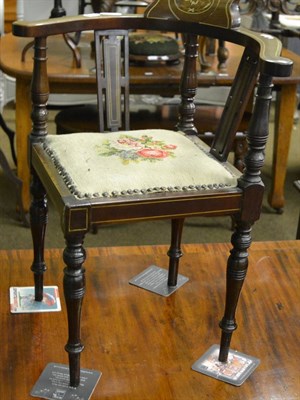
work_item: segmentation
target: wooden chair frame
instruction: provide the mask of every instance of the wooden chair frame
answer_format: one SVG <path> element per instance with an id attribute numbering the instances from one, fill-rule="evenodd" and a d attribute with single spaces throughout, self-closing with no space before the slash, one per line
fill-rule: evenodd
<path id="1" fill-rule="evenodd" d="M 80 354 L 83 348 L 80 337 L 80 325 L 82 302 L 85 291 L 85 271 L 83 266 L 86 256 L 83 244 L 84 237 L 93 224 L 160 219 L 172 219 L 172 235 L 169 256 L 169 285 L 176 286 L 179 261 L 182 254 L 180 249 L 181 235 L 184 218 L 192 216 L 202 216 L 228 215 L 235 218 L 236 226 L 232 238 L 232 247 L 227 266 L 227 282 L 225 312 L 220 324 L 222 332 L 219 360 L 226 363 L 232 334 L 236 328 L 235 313 L 239 297 L 248 267 L 248 251 L 251 241 L 251 228 L 254 222 L 259 219 L 264 188 L 260 173 L 264 160 L 264 150 L 268 134 L 268 114 L 272 91 L 272 76 L 287 76 L 291 73 L 292 61 L 280 57 L 280 43 L 277 39 L 249 32 L 243 29 L 227 29 L 204 24 L 146 18 L 142 16 L 79 16 L 79 17 L 53 19 L 39 23 L 16 22 L 12 29 L 15 35 L 35 38 L 32 90 L 33 109 L 32 113 L 33 127 L 30 136 L 30 158 L 32 177 L 32 202 L 30 213 L 34 252 L 33 268 L 35 283 L 35 299 L 40 302 L 43 296 L 43 275 L 46 269 L 43 252 L 47 218 L 47 208 L 46 191 L 61 214 L 61 222 L 66 242 L 63 258 L 66 265 L 64 272 L 64 291 L 68 314 L 69 336 L 66 349 L 69 355 L 71 386 L 78 386 L 80 378 Z M 248 153 L 245 160 L 246 167 L 235 188 L 208 188 L 204 190 L 140 194 L 134 193 L 124 196 L 76 199 L 42 147 L 47 134 L 47 102 L 49 94 L 47 75 L 47 36 L 90 30 L 115 30 L 141 29 L 174 32 L 187 37 L 180 90 L 182 101 L 177 129 L 191 136 L 197 133 L 193 120 L 195 108 L 193 101 L 197 86 L 196 72 L 198 36 L 206 36 L 231 42 L 246 47 L 210 151 L 211 155 L 222 162 L 226 162 L 236 131 L 258 78 L 256 102 L 248 134 Z"/>

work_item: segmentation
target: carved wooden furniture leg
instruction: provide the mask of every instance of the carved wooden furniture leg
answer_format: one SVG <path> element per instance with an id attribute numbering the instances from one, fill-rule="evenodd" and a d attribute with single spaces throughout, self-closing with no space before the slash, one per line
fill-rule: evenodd
<path id="1" fill-rule="evenodd" d="M 7 178 L 12 182 L 16 189 L 17 203 L 18 210 L 21 222 L 22 221 L 24 225 L 24 226 L 28 227 L 29 225 L 28 218 L 27 220 L 27 215 L 24 211 L 22 203 L 22 182 L 17 176 L 11 169 L 3 152 L 0 149 L 0 165 L 2 168 Z"/>
<path id="2" fill-rule="evenodd" d="M 33 47 L 34 45 L 34 41 L 30 41 L 32 42 L 27 43 L 24 47 L 21 54 L 21 61 L 24 62 L 25 62 L 26 56 L 27 51 Z"/>
<path id="3" fill-rule="evenodd" d="M 243 172 L 244 166 L 244 158 L 246 153 L 247 147 L 247 143 L 245 139 L 245 134 L 240 132 L 236 133 L 236 138 L 233 144 L 234 148 L 233 150 L 234 156 L 234 165 L 239 171 Z"/>
<path id="4" fill-rule="evenodd" d="M 275 209 L 278 213 L 282 213 L 283 211 L 285 201 L 284 196 L 284 187 L 286 175 L 287 162 L 290 143 L 294 120 L 294 114 L 296 105 L 297 93 L 297 85 L 293 84 L 286 85 L 282 85 L 280 93 L 277 93 L 276 105 L 275 128 L 275 137 L 273 151 L 272 176 L 272 181 L 271 190 L 268 196 L 268 201 L 271 207 Z"/>
<path id="5" fill-rule="evenodd" d="M 268 120 L 269 108 L 272 97 L 272 77 L 261 73 L 257 91 L 257 97 L 253 114 L 249 127 L 248 138 L 248 152 L 245 158 L 245 171 L 239 182 L 239 186 L 244 189 L 244 203 L 241 216 L 237 218 L 235 231 L 232 236 L 232 240 L 233 248 L 228 260 L 227 273 L 226 300 L 224 316 L 220 323 L 222 333 L 219 357 L 219 361 L 226 362 L 228 355 L 232 333 L 237 327 L 235 320 L 235 313 L 240 292 L 246 275 L 248 264 L 248 249 L 251 243 L 251 238 L 250 234 L 252 225 L 259 217 L 263 196 L 264 186 L 260 175 L 260 171 L 264 162 L 264 155 L 265 147 L 268 135 Z M 254 188 L 255 192 L 255 198 L 251 193 Z"/>
<path id="6" fill-rule="evenodd" d="M 171 243 L 170 248 L 168 252 L 169 259 L 169 263 L 168 286 L 177 286 L 177 281 L 179 265 L 179 261 L 183 254 L 180 247 L 181 243 L 182 233 L 184 219 L 182 218 L 178 219 L 172 219 Z"/>
<path id="7" fill-rule="evenodd" d="M 64 272 L 64 294 L 67 308 L 68 318 L 68 330 L 69 332 L 68 341 L 65 348 L 69 355 L 70 381 L 70 386 L 75 387 L 79 386 L 80 380 L 80 355 L 84 347 L 81 342 L 80 337 L 80 333 L 81 311 L 83 298 L 85 291 L 85 278 L 83 265 L 86 255 L 83 245 L 83 241 L 84 235 L 71 235 L 66 237 L 66 247 L 63 254 L 63 258 L 66 265 Z"/>
<path id="8" fill-rule="evenodd" d="M 25 213 L 28 213 L 31 204 L 30 191 L 30 174 L 28 162 L 28 137 L 27 133 L 31 132 L 32 125 L 30 117 L 31 113 L 30 86 L 30 80 L 26 79 L 18 79 L 17 77 L 16 82 L 16 104 L 16 151 L 18 156 L 17 175 L 22 182 L 22 206 Z"/>
<path id="9" fill-rule="evenodd" d="M 201 71 L 204 72 L 209 68 L 211 67 L 211 63 L 208 62 L 206 58 L 206 46 L 207 38 L 204 36 L 200 36 L 199 39 L 199 59 Z"/>
<path id="10" fill-rule="evenodd" d="M 78 42 L 76 44 L 76 38 L 74 41 L 71 36 L 67 34 L 64 34 L 63 37 L 67 45 L 71 50 L 73 54 L 74 61 L 77 68 L 81 68 L 81 55 L 80 50 L 77 46 Z"/>
<path id="11" fill-rule="evenodd" d="M 232 333 L 237 327 L 235 316 L 236 309 L 239 297 L 247 271 L 248 263 L 248 254 L 247 249 L 249 248 L 251 241 L 251 235 L 250 237 L 251 228 L 250 224 L 244 224 L 238 223 L 236 230 L 232 236 L 232 240 L 233 248 L 229 257 L 227 267 L 227 274 L 226 297 L 225 310 L 224 315 L 220 323 L 220 327 L 222 331 L 220 350 L 219 357 L 219 361 L 226 362 L 228 355 Z"/>
<path id="12" fill-rule="evenodd" d="M 35 293 L 35 301 L 42 301 L 43 297 L 43 275 L 46 269 L 46 265 L 44 259 L 44 248 L 45 234 L 48 216 L 48 211 L 46 193 L 44 188 L 36 174 L 33 174 L 33 178 L 31 187 L 32 199 L 30 210 L 30 221 L 32 238 L 33 242 L 34 258 L 31 269 L 34 273 Z"/>
<path id="13" fill-rule="evenodd" d="M 227 60 L 229 56 L 229 52 L 227 48 L 225 47 L 225 43 L 223 40 L 219 40 L 219 44 L 217 52 L 218 62 L 218 69 L 222 70 L 226 69 L 227 65 Z"/>
<path id="14" fill-rule="evenodd" d="M 22 196 L 22 188 L 23 184 L 21 179 L 13 173 L 11 169 L 3 152 L 0 149 L 0 164 L 7 176 L 16 187 L 17 197 L 17 206 L 20 219 L 27 228 L 29 225 L 28 216 L 23 207 Z M 9 138 L 11 153 L 15 165 L 17 165 L 17 159 L 14 146 L 14 140 L 15 132 L 8 127 L 0 112 L 0 125 Z"/>
<path id="15" fill-rule="evenodd" d="M 0 125 L 6 134 L 8 136 L 10 145 L 11 153 L 15 165 L 17 165 L 17 159 L 14 146 L 14 140 L 15 132 L 8 127 L 1 113 L 0 114 Z"/>
<path id="16" fill-rule="evenodd" d="M 44 258 L 44 246 L 45 236 L 48 214 L 47 202 L 45 189 L 33 167 L 31 169 L 32 179 L 30 188 L 32 197 L 30 211 L 31 232 L 33 241 L 34 258 L 31 268 L 34 273 L 35 291 L 35 301 L 42 301 L 43 297 L 43 275 L 46 269 Z M 30 135 L 30 143 L 40 142 L 47 133 L 47 112 L 46 103 L 48 99 L 48 83 L 47 78 L 42 85 L 38 79 L 33 79 L 31 86 L 32 100 L 33 106 L 31 114 L 32 122 L 32 129 Z M 34 51 L 34 73 L 37 73 L 39 77 L 43 75 L 46 76 L 46 38 L 39 38 L 35 40 Z M 26 86 L 17 85 L 16 90 L 16 94 L 23 94 L 26 99 L 25 92 L 20 91 L 21 86 L 24 90 Z M 46 93 L 44 96 L 41 92 Z M 24 109 L 24 112 L 29 110 Z M 17 123 L 15 128 L 18 128 Z"/>

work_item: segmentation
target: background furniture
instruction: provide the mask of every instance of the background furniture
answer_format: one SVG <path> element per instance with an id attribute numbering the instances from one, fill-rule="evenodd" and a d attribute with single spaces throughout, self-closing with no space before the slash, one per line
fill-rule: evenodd
<path id="1" fill-rule="evenodd" d="M 35 37 L 34 70 L 32 79 L 33 125 L 30 137 L 31 143 L 32 200 L 30 214 L 34 251 L 33 269 L 35 281 L 35 301 L 41 301 L 43 297 L 44 243 L 47 215 L 46 190 L 61 214 L 62 227 L 66 242 L 64 257 L 66 265 L 64 276 L 64 292 L 68 313 L 69 335 L 66 349 L 69 354 L 70 385 L 77 387 L 80 381 L 80 354 L 83 349 L 80 332 L 81 309 L 85 288 L 84 270 L 85 252 L 83 245 L 84 236 L 93 224 L 170 218 L 172 222 L 172 234 L 169 252 L 169 270 L 167 286 L 171 288 L 177 285 L 178 266 L 181 255 L 180 244 L 184 218 L 193 215 L 229 215 L 234 217 L 236 224 L 232 239 L 233 247 L 228 260 L 226 304 L 223 318 L 220 323 L 222 331 L 219 359 L 222 363 L 227 361 L 232 332 L 236 329 L 235 312 L 239 296 L 248 266 L 247 250 L 251 242 L 251 226 L 259 218 L 263 192 L 263 184 L 260 177 L 268 131 L 268 113 L 272 90 L 272 75 L 286 77 L 291 73 L 292 61 L 280 58 L 280 44 L 278 40 L 254 35 L 243 30 L 237 31 L 199 24 L 161 19 L 133 17 L 82 17 L 72 19 L 51 19 L 38 24 L 15 23 L 13 33 L 23 36 Z M 124 92 L 124 113 L 128 116 L 128 30 L 143 29 L 179 32 L 186 34 L 185 52 L 180 88 L 181 104 L 177 130 L 183 132 L 151 130 L 150 137 L 145 130 L 130 132 L 127 117 L 122 125 L 119 107 Z M 95 30 L 96 67 L 100 130 L 104 131 L 103 121 L 111 134 L 47 135 L 47 108 L 48 91 L 46 37 L 61 33 L 80 32 L 86 30 Z M 203 143 L 197 137 L 193 120 L 194 108 L 193 100 L 197 86 L 196 64 L 197 60 L 197 36 L 205 34 L 210 36 L 246 46 L 212 145 L 207 154 Z M 245 162 L 245 169 L 241 177 L 226 161 L 235 135 L 259 75 L 256 102 L 248 134 L 249 149 Z M 168 158 L 167 167 L 172 173 L 164 173 L 165 164 L 157 168 L 153 162 L 156 157 Z M 148 163 L 146 170 L 142 165 L 136 166 L 137 157 L 144 157 Z M 137 144 L 140 151 L 127 153 L 123 147 L 129 146 L 131 151 Z M 121 46 L 123 50 L 124 66 L 120 68 Z M 103 92 L 106 97 L 106 111 L 103 110 Z M 223 25 L 228 27 L 228 21 L 224 17 Z M 65 157 L 71 154 L 73 145 L 74 157 Z M 116 133 L 121 128 L 128 132 Z M 192 159 L 194 164 L 187 167 Z M 95 159 L 95 151 L 100 152 Z M 124 41 L 122 46 L 120 36 Z M 89 175 L 91 179 L 87 186 Z"/>
<path id="2" fill-rule="evenodd" d="M 17 199 L 17 205 L 20 218 L 26 226 L 28 225 L 26 217 L 23 209 L 22 200 L 22 182 L 11 169 L 7 161 L 7 159 L 1 147 L 1 142 L 0 144 L 0 166 L 3 170 L 6 176 L 12 183 L 15 186 Z M 8 127 L 2 115 L 2 109 L 5 101 L 3 88 L 4 84 L 2 71 L 0 71 L 0 127 L 5 133 L 9 141 L 12 158 L 16 166 L 17 164 L 17 160 L 14 146 L 14 142 L 15 132 Z M 0 0 L 0 38 L 4 33 L 4 1 Z"/>
<path id="3" fill-rule="evenodd" d="M 85 314 L 90 319 L 84 326 L 83 336 L 86 346 L 82 359 L 84 366 L 90 366 L 103 373 L 91 399 L 108 398 L 112 400 L 149 400 L 182 399 L 199 400 L 199 396 L 212 400 L 278 399 L 296 399 L 300 390 L 298 359 L 290 356 L 299 352 L 299 344 L 300 294 L 298 284 L 300 277 L 300 241 L 252 243 L 250 256 L 253 267 L 248 271 L 252 286 L 244 285 L 243 299 L 237 312 L 238 319 L 243 319 L 243 329 L 239 329 L 234 336 L 232 345 L 234 349 L 243 347 L 247 353 L 260 358 L 261 363 L 253 375 L 245 384 L 238 388 L 207 377 L 191 370 L 191 362 L 206 351 L 208 343 L 217 343 L 220 332 L 212 317 L 212 308 L 216 316 L 221 316 L 223 310 L 224 270 L 229 248 L 228 244 L 183 245 L 182 249 L 185 255 L 182 259 L 181 272 L 190 277 L 190 282 L 183 286 L 180 291 L 167 299 L 128 285 L 128 280 L 153 261 L 158 265 L 166 265 L 167 246 L 116 247 L 88 248 L 86 266 L 87 291 L 85 301 Z M 0 261 L 2 277 L 0 281 L 0 324 L 6 328 L 0 330 L 0 340 L 2 344 L 2 361 L 0 365 L 0 398 L 29 400 L 32 387 L 48 363 L 67 359 L 64 347 L 65 322 L 67 317 L 65 306 L 60 313 L 29 314 L 11 315 L 8 310 L 8 290 L 11 285 L 29 286 L 33 283 L 27 269 L 33 255 L 31 250 L 1 250 Z M 62 249 L 48 249 L 45 253 L 45 260 L 48 266 L 47 280 L 51 285 L 61 276 L 64 264 L 61 258 Z M 63 291 L 62 283 L 58 280 L 59 292 Z M 97 287 L 102 287 L 100 296 Z"/>
<path id="4" fill-rule="evenodd" d="M 296 237 L 296 239 L 298 239 L 299 241 L 300 237 L 300 215 L 299 213 L 299 218 L 297 230 Z M 294 182 L 294 185 L 299 192 L 300 192 L 300 180 L 298 180 Z"/>
<path id="5" fill-rule="evenodd" d="M 248 18 L 250 18 L 251 29 L 272 34 L 279 37 L 283 42 L 285 47 L 289 47 L 288 38 L 300 38 L 300 3 L 296 0 L 243 0 L 240 1 L 241 13 Z"/>
<path id="6" fill-rule="evenodd" d="M 280 14 L 293 15 L 300 15 L 300 6 L 297 0 L 242 0 L 238 3 L 240 3 L 241 15 L 247 14 L 254 15 L 252 29 L 270 29 L 275 31 L 281 29 L 280 18 Z M 268 13 L 270 16 L 269 21 L 266 19 Z"/>

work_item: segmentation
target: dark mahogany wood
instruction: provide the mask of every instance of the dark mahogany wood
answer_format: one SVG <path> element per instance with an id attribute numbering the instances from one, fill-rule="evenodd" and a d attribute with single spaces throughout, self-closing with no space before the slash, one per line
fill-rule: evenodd
<path id="1" fill-rule="evenodd" d="M 43 297 L 43 274 L 46 270 L 46 266 L 44 260 L 44 247 L 46 227 L 48 220 L 48 212 L 46 192 L 35 172 L 33 170 L 31 188 L 32 197 L 32 201 L 30 209 L 30 224 L 33 243 L 34 257 L 31 269 L 34 273 L 35 291 L 35 301 L 42 301 Z"/>
<path id="2" fill-rule="evenodd" d="M 177 286 L 177 281 L 179 265 L 179 261 L 183 254 L 181 250 L 181 242 L 184 219 L 172 219 L 171 243 L 170 248 L 167 253 L 169 257 L 169 263 L 168 286 Z"/>
<path id="3" fill-rule="evenodd" d="M 32 93 L 33 108 L 30 158 L 33 177 L 31 214 L 34 249 L 33 269 L 36 277 L 36 298 L 40 300 L 43 283 L 42 278 L 45 267 L 43 255 L 47 211 L 45 192 L 50 196 L 61 215 L 61 221 L 66 243 L 64 254 L 65 269 L 64 290 L 68 314 L 69 337 L 66 347 L 69 357 L 71 386 L 78 386 L 80 377 L 80 356 L 83 349 L 80 331 L 82 302 L 85 290 L 84 268 L 85 252 L 83 245 L 84 236 L 93 225 L 169 218 L 172 222 L 171 246 L 169 250 L 169 286 L 176 284 L 179 259 L 182 255 L 180 247 L 183 219 L 189 216 L 205 216 L 227 215 L 235 218 L 236 226 L 232 239 L 232 248 L 227 267 L 227 289 L 225 311 L 220 325 L 222 332 L 220 360 L 226 362 L 232 334 L 236 328 L 235 315 L 239 296 L 246 274 L 248 263 L 248 249 L 251 242 L 251 226 L 259 219 L 262 200 L 263 186 L 260 175 L 268 132 L 268 111 L 271 98 L 272 76 L 288 76 L 291 72 L 292 64 L 289 60 L 280 58 L 280 41 L 251 33 L 243 29 L 233 30 L 195 23 L 147 18 L 138 15 L 130 17 L 124 16 L 84 16 L 52 19 L 38 23 L 17 22 L 14 26 L 15 35 L 35 37 L 35 48 Z M 246 47 L 240 65 L 211 147 L 211 155 L 222 162 L 226 161 L 237 130 L 252 94 L 259 75 L 257 98 L 249 128 L 248 138 L 249 150 L 244 162 L 246 166 L 237 186 L 233 188 L 219 187 L 187 191 L 152 193 L 130 193 L 125 196 L 86 198 L 78 198 L 66 184 L 59 169 L 47 155 L 42 144 L 47 134 L 47 103 L 49 92 L 47 73 L 47 36 L 89 30 L 102 31 L 106 35 L 113 29 L 118 36 L 133 29 L 141 29 L 181 33 L 185 39 L 185 53 L 182 64 L 182 74 L 179 92 L 181 96 L 177 128 L 189 135 L 197 135 L 194 119 L 195 108 L 194 99 L 197 87 L 196 63 L 198 58 L 198 36 L 207 36 Z M 117 94 L 110 99 L 121 101 Z"/>
<path id="4" fill-rule="evenodd" d="M 69 355 L 70 375 L 70 386 L 77 387 L 80 382 L 80 354 L 84 347 L 81 342 L 81 331 L 80 327 L 82 303 L 85 291 L 85 272 L 83 265 L 86 255 L 83 245 L 83 235 L 73 235 L 66 236 L 66 247 L 63 254 L 63 258 L 66 265 L 64 272 L 64 292 L 67 309 L 68 321 L 68 330 L 69 334 L 68 341 L 65 348 Z"/>
<path id="5" fill-rule="evenodd" d="M 184 35 L 185 39 L 185 57 L 180 84 L 181 104 L 179 108 L 179 119 L 176 128 L 185 132 L 185 133 L 193 135 L 198 133 L 197 129 L 196 129 L 194 120 L 195 108 L 194 99 L 196 94 L 197 86 L 197 69 L 198 47 L 199 47 L 197 35 Z"/>

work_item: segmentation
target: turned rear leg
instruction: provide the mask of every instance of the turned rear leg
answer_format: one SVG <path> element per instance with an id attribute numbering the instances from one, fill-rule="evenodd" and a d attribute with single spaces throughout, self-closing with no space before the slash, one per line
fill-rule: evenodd
<path id="1" fill-rule="evenodd" d="M 235 316 L 237 306 L 240 293 L 246 276 L 248 264 L 248 253 L 247 251 L 251 243 L 251 235 L 250 237 L 251 228 L 250 224 L 243 224 L 238 221 L 236 229 L 232 236 L 232 242 L 233 248 L 229 257 L 227 267 L 226 301 L 224 315 L 220 323 L 220 327 L 222 331 L 220 350 L 219 357 L 219 361 L 223 362 L 227 361 L 232 334 L 237 327 Z"/>
<path id="2" fill-rule="evenodd" d="M 80 355 L 84 347 L 81 342 L 80 334 L 81 316 L 82 303 L 85 291 L 85 278 L 83 265 L 86 255 L 83 245 L 83 235 L 73 236 L 73 235 L 66 238 L 66 247 L 63 256 L 66 267 L 64 270 L 64 294 L 67 308 L 68 320 L 68 341 L 65 348 L 69 355 L 70 386 L 75 387 L 79 386 L 80 380 Z"/>
<path id="3" fill-rule="evenodd" d="M 172 219 L 171 243 L 168 253 L 169 259 L 169 267 L 168 282 L 168 286 L 176 286 L 177 284 L 178 273 L 179 265 L 179 260 L 183 254 L 180 247 L 181 244 L 182 232 L 184 220 L 183 218 L 179 219 Z"/>
<path id="4" fill-rule="evenodd" d="M 44 187 L 35 173 L 33 173 L 33 178 L 31 188 L 32 200 L 30 210 L 30 224 L 33 243 L 34 258 L 31 269 L 34 273 L 35 297 L 35 301 L 42 301 L 43 297 L 43 277 L 46 267 L 44 260 L 44 248 L 45 234 L 48 217 L 48 212 L 46 194 Z"/>

